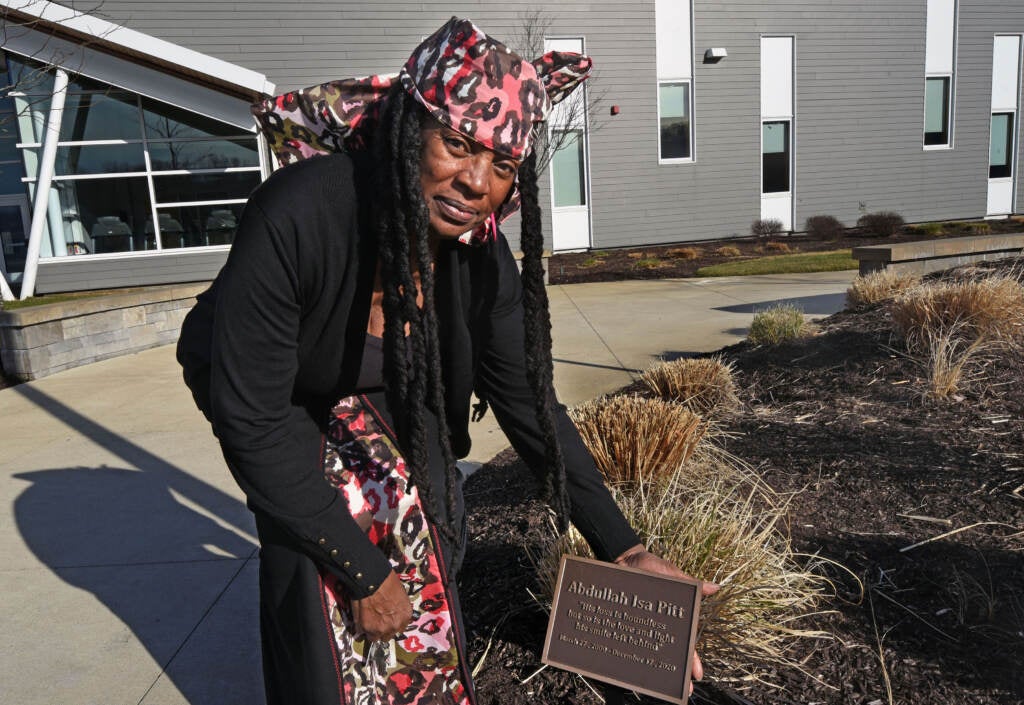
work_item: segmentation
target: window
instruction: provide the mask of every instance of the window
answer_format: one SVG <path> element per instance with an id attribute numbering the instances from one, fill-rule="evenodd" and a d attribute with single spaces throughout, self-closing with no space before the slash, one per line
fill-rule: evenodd
<path id="1" fill-rule="evenodd" d="M 659 88 L 660 159 L 691 159 L 690 112 L 690 87 L 688 83 L 660 83 Z"/>
<path id="2" fill-rule="evenodd" d="M 762 193 L 781 193 L 790 191 L 790 121 L 774 121 L 762 123 Z"/>
<path id="3" fill-rule="evenodd" d="M 939 145 L 948 146 L 950 142 L 950 77 L 935 77 L 926 79 L 925 104 L 925 145 Z"/>
<path id="4" fill-rule="evenodd" d="M 694 156 L 693 144 L 692 97 L 693 78 L 692 39 L 692 0 L 655 0 L 657 90 L 659 129 L 659 161 L 692 161 Z"/>
<path id="5" fill-rule="evenodd" d="M 1008 178 L 1012 176 L 1014 136 L 1014 113 L 994 113 L 991 118 L 990 154 L 989 167 L 989 178 Z"/>
<path id="6" fill-rule="evenodd" d="M 86 78 L 74 76 L 70 80 L 61 121 L 47 221 L 41 251 L 43 257 L 129 252 L 230 244 L 246 197 L 262 178 L 257 137 L 237 127 Z M 42 127 L 46 122 L 50 97 L 48 84 L 41 82 L 16 97 L 18 144 L 29 191 L 35 197 L 35 177 L 42 154 Z M 11 73 L 32 71 L 32 63 L 10 56 Z"/>
<path id="7" fill-rule="evenodd" d="M 924 135 L 925 149 L 948 148 L 952 146 L 953 94 L 955 71 L 955 51 L 957 27 L 957 0 L 927 0 L 926 15 Z"/>
<path id="8" fill-rule="evenodd" d="M 586 199 L 584 161 L 584 145 L 583 130 L 579 129 L 552 130 L 552 139 L 557 140 L 557 146 L 552 156 L 551 163 L 554 198 L 553 207 L 586 206 Z"/>

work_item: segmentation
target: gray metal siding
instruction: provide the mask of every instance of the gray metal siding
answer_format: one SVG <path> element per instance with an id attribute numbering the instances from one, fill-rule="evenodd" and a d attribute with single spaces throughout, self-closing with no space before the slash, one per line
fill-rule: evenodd
<path id="1" fill-rule="evenodd" d="M 984 216 L 986 208 L 992 37 L 996 32 L 1024 32 L 1024 5 L 1017 0 L 960 0 L 953 150 L 922 150 L 926 0 L 787 0 L 694 0 L 694 163 L 658 165 L 654 2 L 564 1 L 551 10 L 551 35 L 583 36 L 597 68 L 589 89 L 592 101 L 600 100 L 592 115 L 591 160 L 594 247 L 628 246 L 746 235 L 760 212 L 760 36 L 767 34 L 795 36 L 795 226 L 800 228 L 809 215 L 831 214 L 852 225 L 863 211 L 896 210 L 912 221 Z M 538 5 L 533 2 L 460 2 L 442 5 L 407 2 L 269 2 L 104 0 L 100 12 L 110 20 L 266 74 L 283 91 L 339 77 L 397 70 L 413 45 L 452 14 L 470 16 L 491 34 L 514 42 L 522 13 Z M 1024 210 L 1024 139 L 1019 142 L 1017 209 Z M 719 64 L 701 64 L 705 48 L 725 46 L 730 55 Z M 546 180 L 541 183 L 542 205 L 549 206 L 550 190 Z M 607 114 L 611 105 L 620 106 L 619 116 Z"/>
<path id="2" fill-rule="evenodd" d="M 36 294 L 42 294 L 99 289 L 209 281 L 216 277 L 227 257 L 227 251 L 172 253 L 125 258 L 93 259 L 86 257 L 53 259 L 40 261 L 37 277 Z"/>

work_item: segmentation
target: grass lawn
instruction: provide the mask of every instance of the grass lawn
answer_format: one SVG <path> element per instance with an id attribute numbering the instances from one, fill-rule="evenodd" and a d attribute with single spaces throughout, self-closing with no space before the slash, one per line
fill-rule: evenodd
<path id="1" fill-rule="evenodd" d="M 858 262 L 852 258 L 850 249 L 832 251 L 779 255 L 706 266 L 697 270 L 696 277 L 712 277 L 795 273 L 852 270 L 858 269 Z"/>

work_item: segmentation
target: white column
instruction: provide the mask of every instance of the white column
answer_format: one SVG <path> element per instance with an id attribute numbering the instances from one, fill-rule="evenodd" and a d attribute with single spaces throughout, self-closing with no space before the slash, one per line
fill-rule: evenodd
<path id="1" fill-rule="evenodd" d="M 56 68 L 52 102 L 44 135 L 43 150 L 36 186 L 32 217 L 20 298 L 24 300 L 34 294 L 35 283 L 39 260 L 42 231 L 50 200 L 49 196 L 51 187 L 62 116 L 68 84 L 68 75 L 62 68 Z"/>
<path id="2" fill-rule="evenodd" d="M 14 294 L 10 287 L 4 274 L 5 273 L 0 272 L 0 298 L 5 301 L 11 301 L 15 300 Z"/>

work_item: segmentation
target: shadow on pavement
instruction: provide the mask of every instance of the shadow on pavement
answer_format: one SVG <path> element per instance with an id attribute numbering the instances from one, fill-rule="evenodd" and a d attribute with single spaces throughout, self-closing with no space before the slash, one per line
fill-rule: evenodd
<path id="1" fill-rule="evenodd" d="M 812 296 L 769 300 L 759 302 L 718 307 L 713 310 L 734 313 L 755 313 L 766 309 L 778 304 L 791 304 L 801 309 L 805 314 L 814 315 L 830 315 L 843 309 L 845 305 L 845 293 L 837 293 L 835 294 L 821 294 Z"/>
<path id="2" fill-rule="evenodd" d="M 250 592 L 236 580 L 256 551 L 251 515 L 240 500 L 191 475 L 28 384 L 21 385 L 13 390 L 122 460 L 127 467 L 70 467 L 27 472 L 13 476 L 31 483 L 14 501 L 14 517 L 23 539 L 34 555 L 66 583 L 90 592 L 130 629 L 190 705 L 222 703 L 225 692 L 253 691 L 248 702 L 263 702 L 255 623 L 245 625 L 247 633 L 203 634 L 204 643 L 216 644 L 199 661 L 200 674 L 171 664 L 219 600 L 237 601 L 240 593 Z M 255 616 L 255 594 L 242 594 Z"/>

